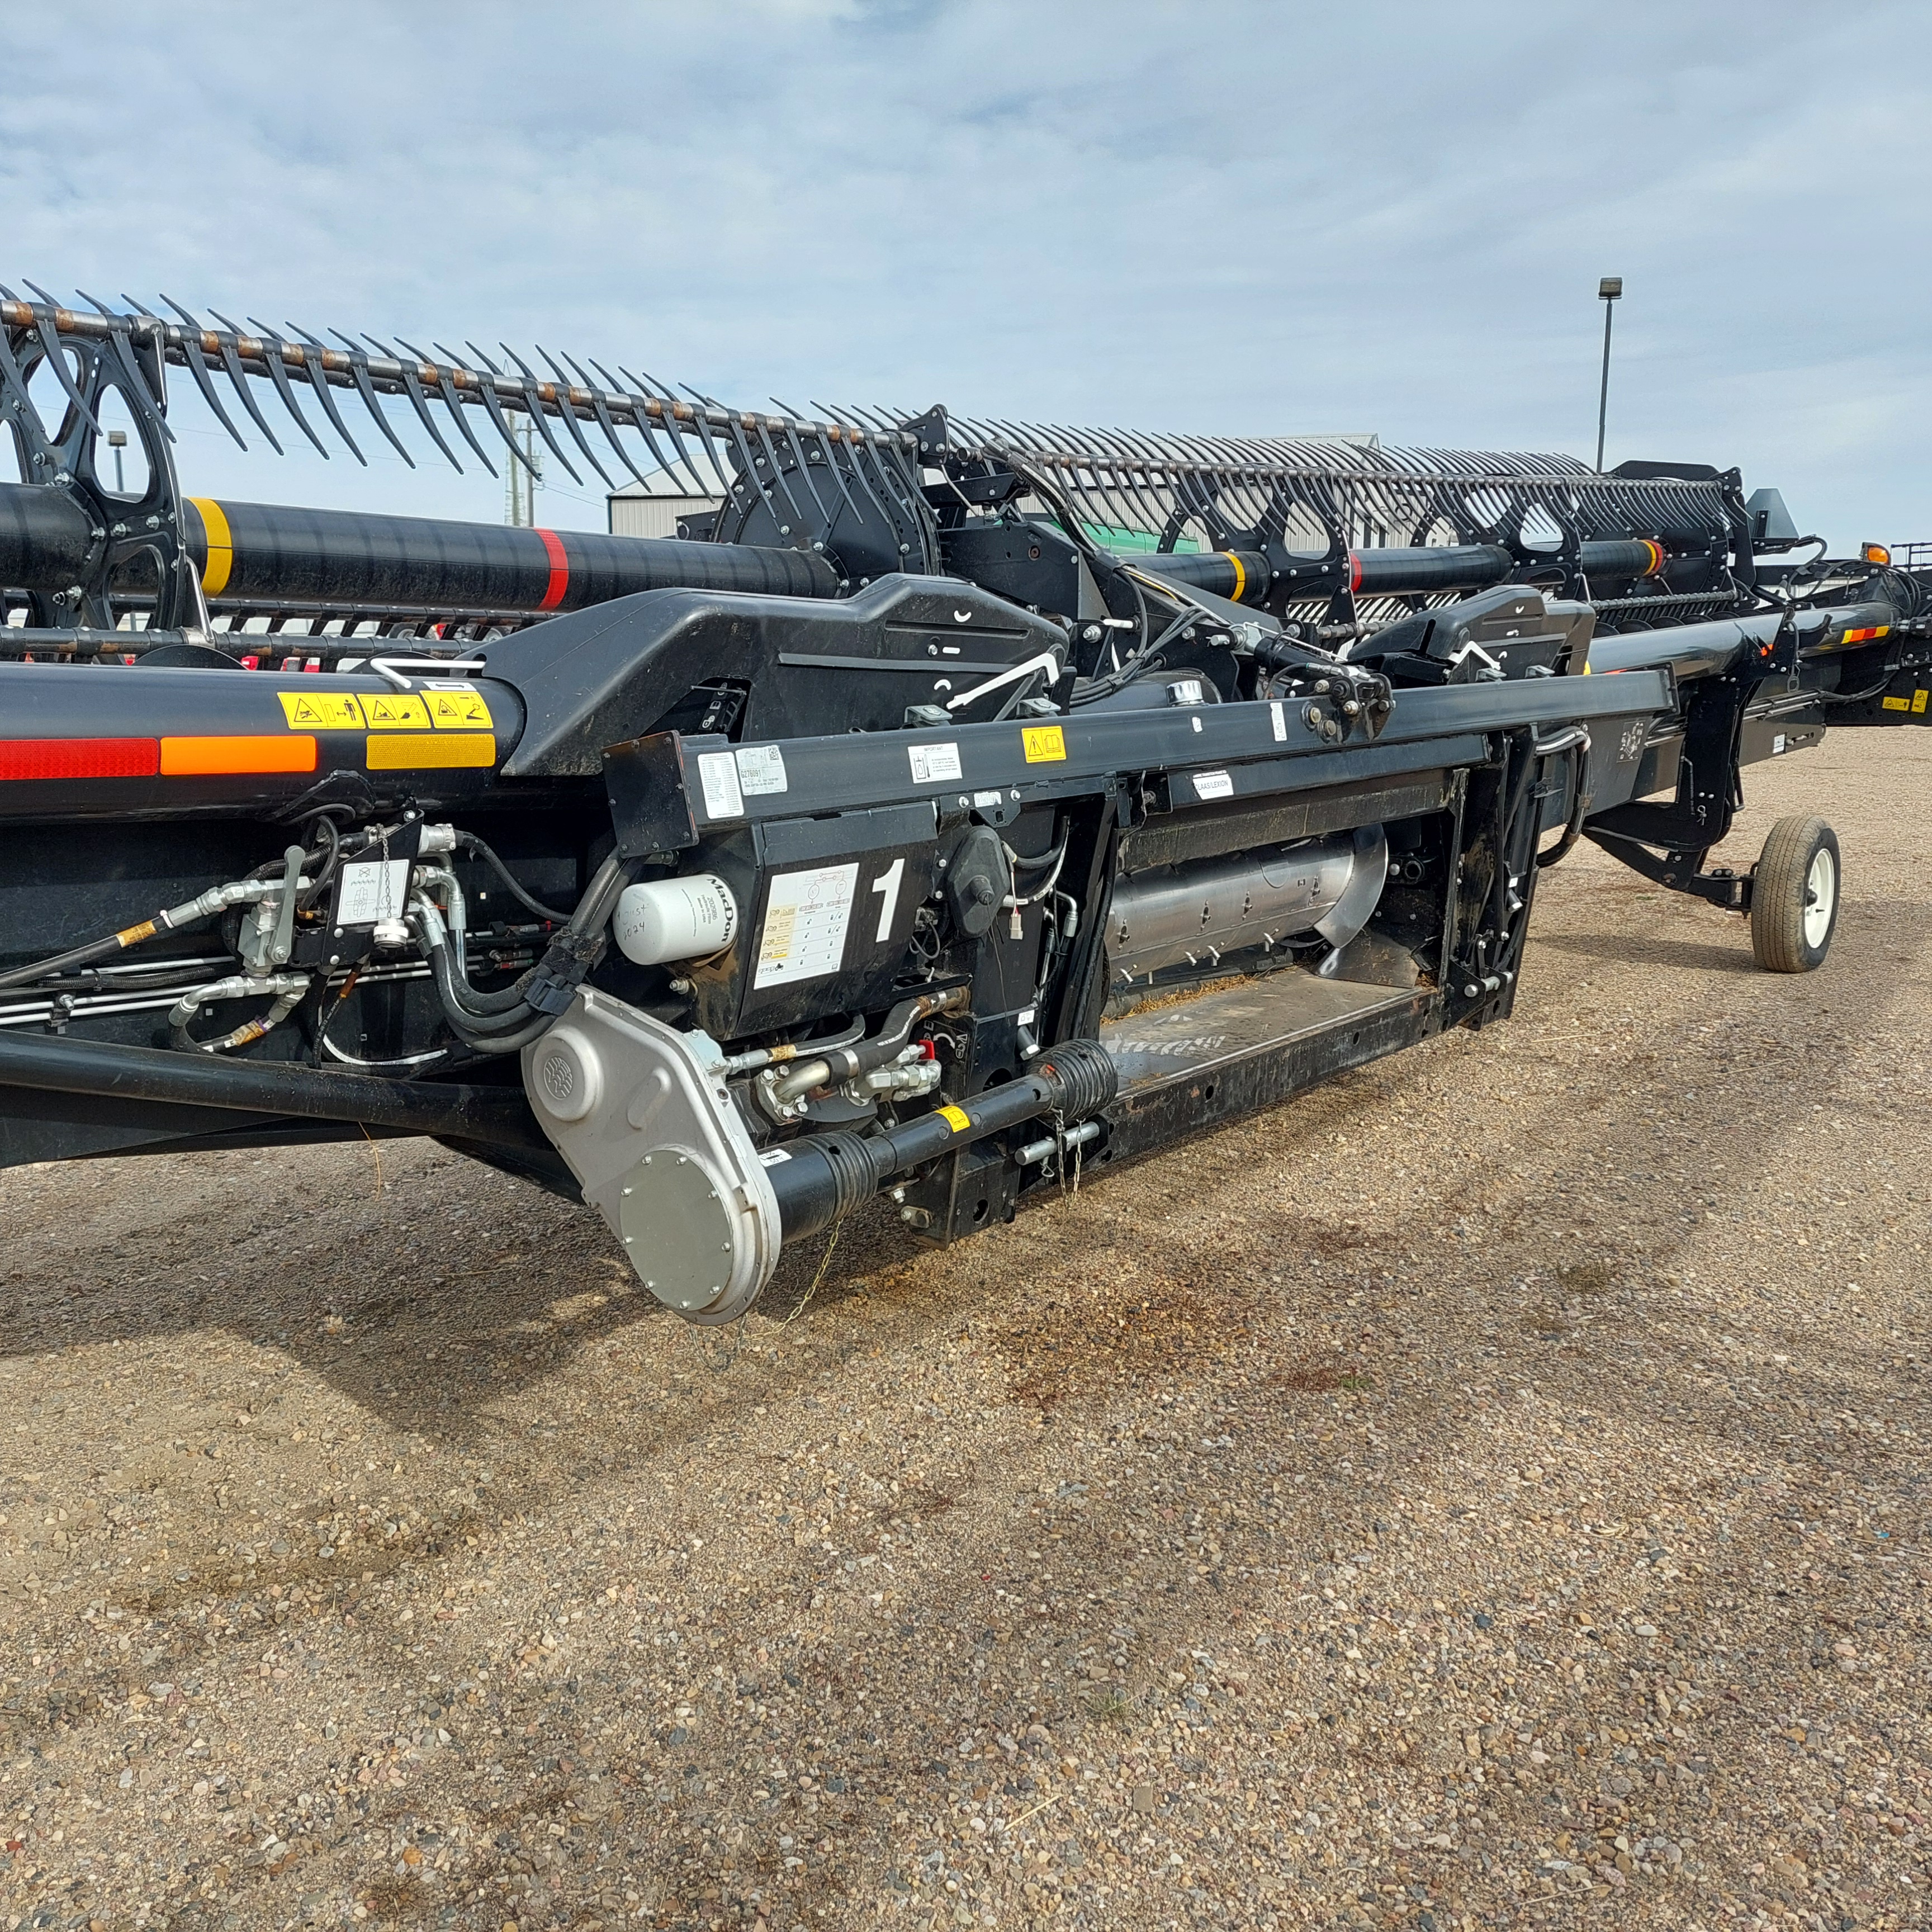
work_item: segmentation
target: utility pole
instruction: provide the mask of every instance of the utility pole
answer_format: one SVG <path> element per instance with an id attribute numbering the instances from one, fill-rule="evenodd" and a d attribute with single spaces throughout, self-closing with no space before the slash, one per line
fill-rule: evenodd
<path id="1" fill-rule="evenodd" d="M 1603 472 L 1613 305 L 1622 295 L 1622 281 L 1621 277 L 1607 277 L 1600 279 L 1598 296 L 1604 303 L 1605 320 L 1596 466 L 1598 474 Z"/>
<path id="2" fill-rule="evenodd" d="M 522 449 L 512 452 L 507 467 L 506 522 L 512 526 L 534 526 L 534 491 L 542 481 L 541 458 L 536 450 L 535 424 L 526 418 L 522 425 Z"/>

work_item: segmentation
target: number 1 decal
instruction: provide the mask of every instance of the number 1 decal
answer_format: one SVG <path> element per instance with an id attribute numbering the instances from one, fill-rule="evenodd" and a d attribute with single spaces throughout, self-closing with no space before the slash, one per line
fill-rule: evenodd
<path id="1" fill-rule="evenodd" d="M 895 860 L 889 868 L 874 881 L 870 890 L 882 896 L 883 902 L 875 938 L 876 943 L 884 943 L 888 938 L 904 872 L 905 861 L 902 856 Z"/>

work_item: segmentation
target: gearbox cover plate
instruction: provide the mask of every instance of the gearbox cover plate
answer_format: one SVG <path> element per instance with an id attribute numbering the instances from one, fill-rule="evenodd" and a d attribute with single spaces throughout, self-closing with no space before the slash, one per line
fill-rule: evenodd
<path id="1" fill-rule="evenodd" d="M 538 1120 L 580 1182 L 584 1198 L 617 1234 L 639 1278 L 664 1305 L 702 1324 L 729 1322 L 746 1311 L 775 1268 L 782 1238 L 778 1208 L 755 1148 L 721 1075 L 713 1071 L 718 1051 L 706 1035 L 684 1034 L 603 992 L 584 988 L 558 1024 L 521 1053 L 524 1090 Z"/>

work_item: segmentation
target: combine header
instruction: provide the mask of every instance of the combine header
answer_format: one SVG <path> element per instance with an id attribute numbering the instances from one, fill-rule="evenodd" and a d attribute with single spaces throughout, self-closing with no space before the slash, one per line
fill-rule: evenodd
<path id="1" fill-rule="evenodd" d="M 1876 550 L 1834 561 L 1732 470 L 1640 464 L 1600 476 L 1565 458 L 1105 433 L 850 409 L 752 412 L 601 365 L 352 339 L 0 293 L 0 407 L 20 466 L 0 505 L 0 1162 L 418 1132 L 592 1204 L 658 1299 L 697 1322 L 730 1321 L 755 1300 L 782 1246 L 884 1194 L 918 1234 L 943 1243 L 1012 1215 L 1026 1194 L 1138 1155 L 1442 1029 L 1508 1014 L 1538 873 L 1588 837 L 1654 880 L 1746 914 L 1760 963 L 1792 972 L 1824 959 L 1839 896 L 1836 841 L 1820 820 L 1781 820 L 1750 872 L 1711 869 L 1749 764 L 1816 743 L 1827 723 L 1925 722 L 1932 607 L 1924 581 Z M 383 517 L 183 496 L 166 397 L 185 380 L 238 442 L 293 434 L 362 460 L 357 436 L 493 470 L 528 422 L 568 476 L 680 478 L 716 506 L 665 541 Z M 134 484 L 108 461 L 109 411 L 131 425 Z"/>

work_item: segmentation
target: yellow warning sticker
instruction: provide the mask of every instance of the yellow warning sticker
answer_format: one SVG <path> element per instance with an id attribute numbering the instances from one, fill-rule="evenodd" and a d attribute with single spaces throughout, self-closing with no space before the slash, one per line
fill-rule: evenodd
<path id="1" fill-rule="evenodd" d="M 1904 697 L 1887 694 L 1882 699 L 1882 707 L 1887 710 L 1908 712 L 1913 708 L 1911 701 Z"/>
<path id="2" fill-rule="evenodd" d="M 1063 728 L 1058 724 L 1024 728 L 1022 735 L 1025 761 L 1030 764 L 1065 760 L 1066 755 Z"/>
<path id="3" fill-rule="evenodd" d="M 422 698 L 411 694 L 388 693 L 380 695 L 363 695 L 360 704 L 370 730 L 390 729 L 429 730 L 431 722 Z"/>
<path id="4" fill-rule="evenodd" d="M 355 694 L 324 691 L 282 691 L 277 693 L 290 728 L 298 730 L 364 730 L 363 713 Z"/>
<path id="5" fill-rule="evenodd" d="M 438 728 L 492 730 L 494 722 L 484 696 L 475 692 L 432 690 L 424 692 L 432 723 Z"/>
<path id="6" fill-rule="evenodd" d="M 1927 711 L 1928 697 L 1928 690 L 1921 688 L 1915 694 L 1912 700 L 1911 709 L 1914 713 L 1923 714 Z"/>
<path id="7" fill-rule="evenodd" d="M 956 1133 L 964 1132 L 969 1130 L 972 1124 L 968 1114 L 961 1108 L 949 1104 L 940 1107 L 936 1110 L 940 1118 L 944 1119 Z"/>

